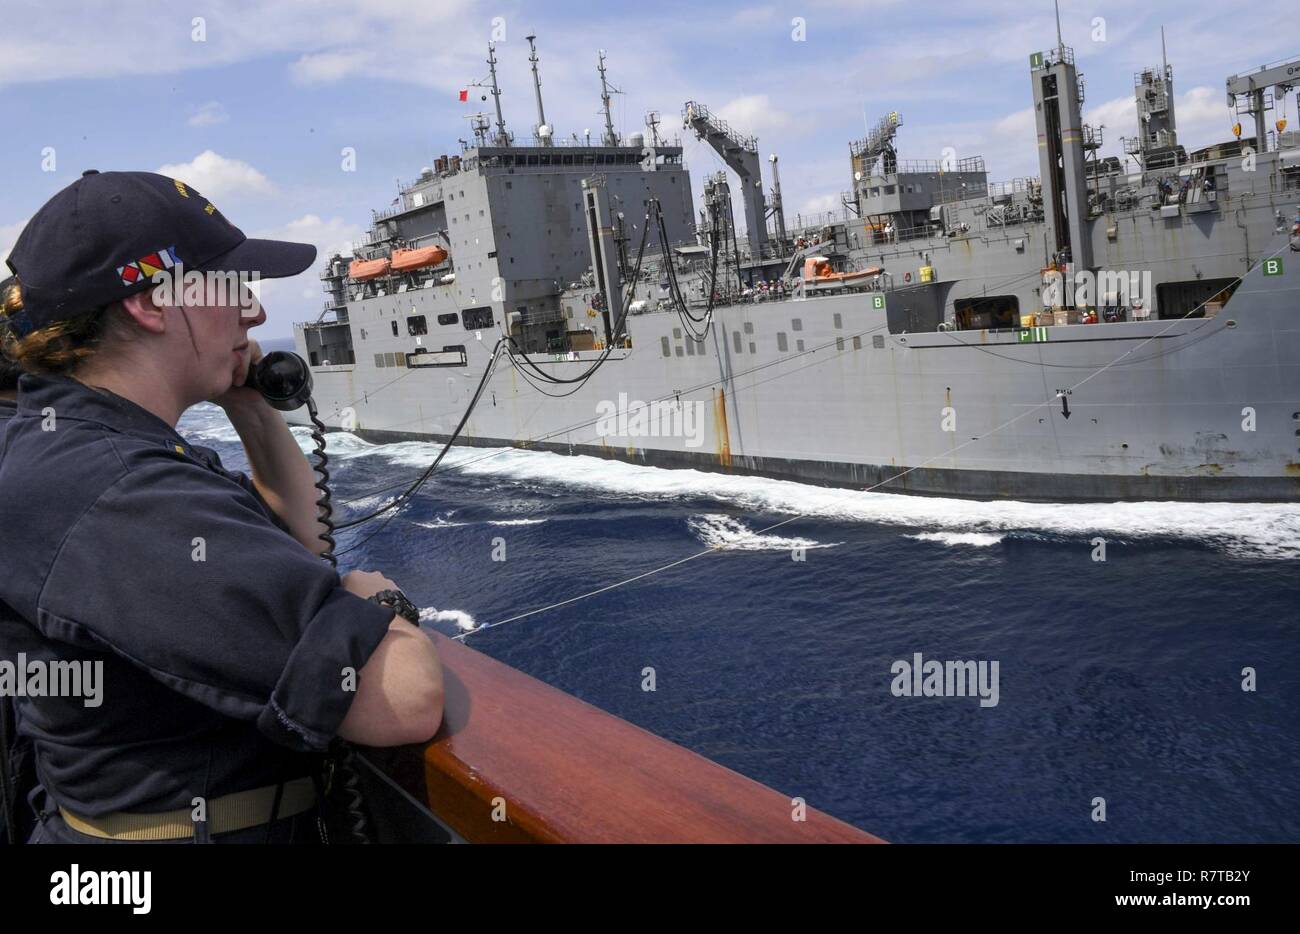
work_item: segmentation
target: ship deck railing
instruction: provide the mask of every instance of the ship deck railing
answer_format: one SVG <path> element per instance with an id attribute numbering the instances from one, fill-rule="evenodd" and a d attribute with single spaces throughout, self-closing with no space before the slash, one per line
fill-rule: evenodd
<path id="1" fill-rule="evenodd" d="M 799 796 L 799 788 L 782 793 L 580 700 L 440 633 L 431 633 L 443 667 L 445 700 L 442 727 L 428 745 L 364 751 L 363 758 L 412 807 L 425 813 L 455 842 L 684 843 L 878 843 L 881 839 L 816 809 Z M 397 832 L 411 835 L 411 827 L 397 826 Z"/>

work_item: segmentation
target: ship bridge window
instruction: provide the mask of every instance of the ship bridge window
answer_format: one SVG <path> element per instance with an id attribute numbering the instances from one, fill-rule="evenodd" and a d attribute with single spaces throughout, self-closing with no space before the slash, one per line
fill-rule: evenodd
<path id="1" fill-rule="evenodd" d="M 424 335 L 428 333 L 427 321 L 425 315 L 409 316 L 407 322 L 408 335 L 413 336 Z"/>
<path id="2" fill-rule="evenodd" d="M 394 319 L 391 323 L 392 336 L 398 336 L 398 325 Z"/>
<path id="3" fill-rule="evenodd" d="M 490 328 L 493 324 L 493 313 L 490 307 L 465 309 L 462 313 L 463 326 L 468 330 L 476 330 Z"/>
<path id="4" fill-rule="evenodd" d="M 777 342 L 778 350 L 782 352 L 788 351 L 788 339 L 785 332 L 777 332 Z"/>
<path id="5" fill-rule="evenodd" d="M 437 318 L 438 324 L 444 326 L 457 324 L 459 320 L 459 316 L 455 313 L 446 313 L 438 316 Z"/>
<path id="6" fill-rule="evenodd" d="M 1163 319 L 1189 317 L 1194 318 L 1213 317 L 1227 302 L 1241 280 L 1224 278 L 1220 279 L 1205 279 L 1162 283 L 1156 287 L 1156 306 L 1158 317 Z"/>
<path id="7" fill-rule="evenodd" d="M 1019 307 L 1017 295 L 1002 295 L 1000 296 L 985 296 L 957 299 L 954 303 L 954 311 L 959 329 L 1015 328 L 1019 322 Z"/>

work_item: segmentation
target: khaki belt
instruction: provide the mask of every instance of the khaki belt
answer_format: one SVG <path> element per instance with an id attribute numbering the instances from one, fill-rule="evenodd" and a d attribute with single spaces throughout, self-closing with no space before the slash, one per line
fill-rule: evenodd
<path id="1" fill-rule="evenodd" d="M 190 808 L 183 808 L 165 812 L 147 813 L 116 812 L 96 817 L 80 816 L 60 806 L 59 811 L 69 828 L 81 833 L 104 839 L 136 841 L 156 841 L 194 838 L 195 826 Z M 227 833 L 269 823 L 277 785 L 272 785 L 223 796 L 208 802 L 207 827 L 211 834 Z M 309 776 L 285 782 L 276 820 L 292 817 L 309 809 L 316 804 L 315 784 Z"/>

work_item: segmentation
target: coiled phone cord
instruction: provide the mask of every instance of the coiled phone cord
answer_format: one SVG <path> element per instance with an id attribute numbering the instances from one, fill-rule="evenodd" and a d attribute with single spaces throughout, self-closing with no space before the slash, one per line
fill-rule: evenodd
<path id="1" fill-rule="evenodd" d="M 326 527 L 318 537 L 328 546 L 319 556 L 336 568 L 333 510 L 329 485 L 328 456 L 326 452 L 325 424 L 319 419 L 314 399 L 308 396 L 306 403 L 308 414 L 313 426 L 311 434 L 314 444 L 315 471 L 318 476 L 314 483 L 321 494 L 316 503 L 319 521 Z M 349 832 L 357 844 L 369 844 L 368 822 L 365 816 L 359 776 L 355 763 L 355 751 L 351 745 L 340 742 L 333 753 L 336 772 L 341 779 L 345 805 L 350 823 Z"/>
<path id="2" fill-rule="evenodd" d="M 328 546 L 319 556 L 337 568 L 337 558 L 334 553 L 336 546 L 334 532 L 333 511 L 329 486 L 330 474 L 328 468 L 329 459 L 326 450 L 326 426 L 319 418 L 314 400 L 309 396 L 306 402 L 309 417 L 312 423 L 311 437 L 315 446 L 312 454 L 316 458 L 315 471 L 319 475 L 314 484 L 321 494 L 316 501 L 318 519 L 326 528 L 317 537 Z"/>

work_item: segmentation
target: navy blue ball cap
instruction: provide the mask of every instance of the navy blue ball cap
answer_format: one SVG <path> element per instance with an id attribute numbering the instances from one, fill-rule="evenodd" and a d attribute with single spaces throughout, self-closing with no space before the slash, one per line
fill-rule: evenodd
<path id="1" fill-rule="evenodd" d="M 88 172 L 52 197 L 25 226 L 10 254 L 7 264 L 23 285 L 24 322 L 10 322 L 25 331 L 84 314 L 154 286 L 153 276 L 182 264 L 184 271 L 241 272 L 264 278 L 282 278 L 300 274 L 314 262 L 317 248 L 310 244 L 248 238 L 201 194 L 180 180 L 148 172 Z"/>

